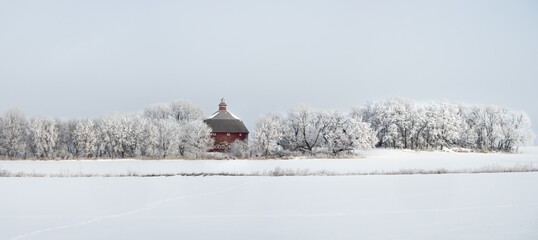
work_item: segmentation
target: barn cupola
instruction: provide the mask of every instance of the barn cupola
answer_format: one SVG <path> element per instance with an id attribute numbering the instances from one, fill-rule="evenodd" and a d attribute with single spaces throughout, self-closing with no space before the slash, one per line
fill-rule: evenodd
<path id="1" fill-rule="evenodd" d="M 227 106 L 223 97 L 221 100 L 221 103 L 219 105 L 219 110 L 226 110 L 226 106 Z"/>

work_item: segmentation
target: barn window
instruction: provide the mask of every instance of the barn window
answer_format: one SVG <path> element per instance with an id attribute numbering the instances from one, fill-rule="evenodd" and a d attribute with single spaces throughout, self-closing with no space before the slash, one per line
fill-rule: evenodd
<path id="1" fill-rule="evenodd" d="M 242 133 L 239 133 L 239 136 L 242 136 Z"/>
<path id="2" fill-rule="evenodd" d="M 227 133 L 227 136 L 230 136 L 230 133 Z"/>

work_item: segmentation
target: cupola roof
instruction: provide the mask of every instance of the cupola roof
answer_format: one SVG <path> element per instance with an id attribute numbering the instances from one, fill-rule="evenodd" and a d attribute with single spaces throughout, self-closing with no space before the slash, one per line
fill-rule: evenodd
<path id="1" fill-rule="evenodd" d="M 227 112 L 226 105 L 223 97 L 219 106 L 219 110 L 212 115 L 208 118 L 203 121 L 212 128 L 212 132 L 217 133 L 249 133 L 249 132 L 242 120 L 228 111 Z"/>

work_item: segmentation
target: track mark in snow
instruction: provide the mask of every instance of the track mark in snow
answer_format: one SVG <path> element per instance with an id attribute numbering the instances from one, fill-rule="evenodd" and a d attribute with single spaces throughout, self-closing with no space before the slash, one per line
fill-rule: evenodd
<path id="1" fill-rule="evenodd" d="M 290 218 L 299 217 L 339 217 L 363 215 L 396 215 L 413 213 L 432 212 L 443 212 L 466 211 L 474 210 L 495 209 L 513 207 L 515 205 L 493 205 L 491 206 L 479 206 L 455 208 L 436 208 L 414 209 L 390 210 L 380 211 L 374 210 L 366 211 L 336 212 L 314 213 L 294 213 L 272 214 L 234 214 L 212 215 L 188 215 L 168 217 L 164 216 L 140 216 L 136 218 L 144 219 L 159 218 L 159 219 L 166 218 L 172 219 L 181 218 L 202 219 L 225 218 L 271 218 L 292 217 Z"/>
<path id="2" fill-rule="evenodd" d="M 81 226 L 108 219 L 126 216 L 141 212 L 150 210 L 155 208 L 163 204 L 168 202 L 182 200 L 192 198 L 211 196 L 234 190 L 239 188 L 245 185 L 256 183 L 265 180 L 258 180 L 256 181 L 248 182 L 239 184 L 232 187 L 208 193 L 203 193 L 184 196 L 180 196 L 169 198 L 152 203 L 145 207 L 137 209 L 132 210 L 127 212 L 110 215 L 95 218 L 85 221 L 77 223 L 64 225 L 56 227 L 48 228 L 39 230 L 29 233 L 16 236 L 9 240 L 17 240 L 26 238 L 34 236 L 42 233 L 47 232 L 65 229 L 75 227 Z"/>

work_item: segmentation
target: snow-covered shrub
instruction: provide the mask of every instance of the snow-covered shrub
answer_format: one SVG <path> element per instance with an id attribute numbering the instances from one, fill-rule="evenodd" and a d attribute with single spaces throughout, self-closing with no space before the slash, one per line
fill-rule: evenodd
<path id="1" fill-rule="evenodd" d="M 229 147 L 227 151 L 232 157 L 242 159 L 250 158 L 251 156 L 251 148 L 248 140 L 235 140 Z"/>

